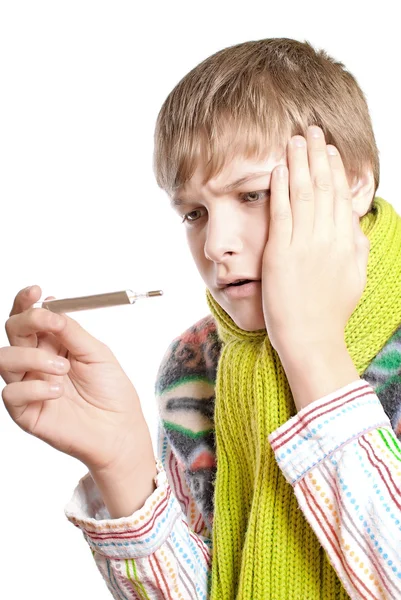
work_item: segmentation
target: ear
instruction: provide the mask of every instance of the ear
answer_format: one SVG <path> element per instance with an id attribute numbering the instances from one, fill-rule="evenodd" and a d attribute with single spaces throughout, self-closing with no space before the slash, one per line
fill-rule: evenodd
<path id="1" fill-rule="evenodd" d="M 352 198 L 353 211 L 358 214 L 361 219 L 369 210 L 374 197 L 375 183 L 372 169 L 368 166 L 359 179 L 354 178 L 350 183 L 350 187 Z"/>

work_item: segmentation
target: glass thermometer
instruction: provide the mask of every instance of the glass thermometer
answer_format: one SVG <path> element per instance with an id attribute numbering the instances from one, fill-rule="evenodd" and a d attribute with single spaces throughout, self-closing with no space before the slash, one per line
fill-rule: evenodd
<path id="1" fill-rule="evenodd" d="M 61 299 L 48 300 L 34 304 L 32 308 L 45 308 L 56 313 L 66 313 L 112 306 L 117 306 L 127 304 L 134 304 L 138 298 L 149 298 L 164 295 L 161 290 L 142 293 L 137 293 L 130 290 L 115 292 L 78 297 Z"/>

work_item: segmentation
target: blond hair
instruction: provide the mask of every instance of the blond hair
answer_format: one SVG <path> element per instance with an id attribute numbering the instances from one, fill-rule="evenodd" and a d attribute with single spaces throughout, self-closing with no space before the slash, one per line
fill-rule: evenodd
<path id="1" fill-rule="evenodd" d="M 308 125 L 318 125 L 323 129 L 327 143 L 335 145 L 341 154 L 349 179 L 359 179 L 367 166 L 372 169 L 375 183 L 375 194 L 379 183 L 379 158 L 366 99 L 354 76 L 346 70 L 344 65 L 330 57 L 325 50 L 315 50 L 310 43 L 284 38 L 274 38 L 242 43 L 222 50 L 209 57 L 192 70 L 179 82 L 166 99 L 158 115 L 155 132 L 154 169 L 158 185 L 171 195 L 191 178 L 201 159 L 205 169 L 205 181 L 216 176 L 230 159 L 238 155 L 248 158 L 262 159 L 272 152 L 282 154 L 291 135 L 306 135 Z"/>

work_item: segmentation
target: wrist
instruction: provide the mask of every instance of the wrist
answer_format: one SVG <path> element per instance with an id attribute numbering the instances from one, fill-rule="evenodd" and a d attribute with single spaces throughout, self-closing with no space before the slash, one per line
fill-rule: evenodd
<path id="1" fill-rule="evenodd" d="M 103 434 L 103 444 L 98 442 L 97 445 L 91 444 L 91 457 L 82 461 L 91 473 L 100 476 L 118 473 L 121 477 L 124 476 L 128 469 L 130 470 L 140 462 L 142 456 L 146 456 L 153 452 L 152 443 L 148 426 L 142 415 L 140 418 L 132 419 L 126 419 L 111 428 L 111 434 L 108 430 Z M 96 453 L 92 448 L 97 447 Z"/>
<path id="2" fill-rule="evenodd" d="M 299 336 L 296 337 L 288 335 L 283 343 L 279 344 L 277 351 L 280 357 L 289 361 L 295 361 L 306 355 L 315 358 L 315 357 L 331 355 L 334 353 L 341 354 L 348 353 L 344 338 L 340 336 L 333 336 L 329 338 L 319 339 L 315 339 Z"/>
<path id="3" fill-rule="evenodd" d="M 293 343 L 278 353 L 289 383 L 297 410 L 300 410 L 314 401 L 327 395 L 355 381 L 360 377 L 346 347 L 345 340 L 337 338 L 330 342 L 326 341 L 320 343 L 306 344 Z"/>
<path id="4" fill-rule="evenodd" d="M 156 462 L 149 433 L 147 428 L 140 437 L 136 435 L 132 442 L 128 441 L 118 456 L 103 467 L 87 465 L 92 477 L 98 488 L 111 518 L 115 519 L 129 516 L 142 507 L 146 500 L 155 490 Z"/>
<path id="5" fill-rule="evenodd" d="M 99 490 L 105 504 L 112 519 L 127 517 L 131 515 L 142 507 L 148 497 L 152 494 L 156 487 L 155 482 L 156 472 L 156 460 L 152 452 L 146 456 L 142 455 L 139 462 L 136 456 L 132 456 L 132 463 L 129 462 L 120 470 L 107 469 L 102 471 L 90 470 L 91 475 Z"/>

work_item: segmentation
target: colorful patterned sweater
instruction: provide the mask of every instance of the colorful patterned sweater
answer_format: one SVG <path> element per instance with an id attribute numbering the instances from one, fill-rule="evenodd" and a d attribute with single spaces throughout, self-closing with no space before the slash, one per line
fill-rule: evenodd
<path id="1" fill-rule="evenodd" d="M 269 440 L 283 474 L 292 486 L 300 507 L 326 552 L 327 556 L 350 597 L 357 599 L 401 598 L 401 449 L 396 436 L 401 437 L 401 326 L 368 368 L 362 379 L 310 404 L 269 436 Z M 218 360 L 221 349 L 213 319 L 207 316 L 172 343 L 161 365 L 156 386 L 162 425 L 160 429 L 158 470 L 156 489 L 141 508 L 129 517 L 112 520 L 89 473 L 81 480 L 65 510 L 68 520 L 81 529 L 91 549 L 97 565 L 113 597 L 120 600 L 135 599 L 143 600 L 166 598 L 172 600 L 207 599 L 209 589 L 212 551 L 211 534 L 213 523 L 213 484 L 216 470 L 213 421 L 214 407 L 214 385 Z M 180 423 L 184 414 L 186 427 Z"/>

